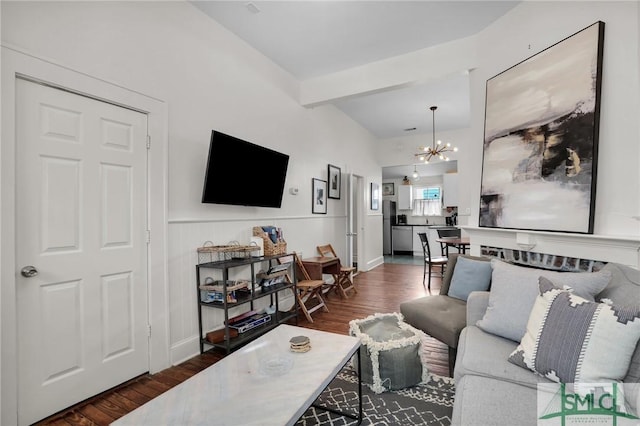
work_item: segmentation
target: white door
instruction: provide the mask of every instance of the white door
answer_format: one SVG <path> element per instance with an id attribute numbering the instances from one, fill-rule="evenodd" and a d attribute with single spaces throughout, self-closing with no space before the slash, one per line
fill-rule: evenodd
<path id="1" fill-rule="evenodd" d="M 17 78 L 16 97 L 16 225 L 18 368 L 18 418 L 20 424 L 30 424 L 89 397 L 148 371 L 149 359 L 147 300 L 147 258 L 146 217 L 147 115 L 75 94 Z"/>
<path id="2" fill-rule="evenodd" d="M 347 232 L 346 236 L 347 242 L 347 262 L 345 262 L 345 266 L 351 266 L 358 265 L 358 226 L 359 206 L 358 202 L 359 198 L 359 183 L 360 179 L 358 176 L 351 174 L 347 174 Z M 360 264 L 358 271 L 363 267 Z"/>

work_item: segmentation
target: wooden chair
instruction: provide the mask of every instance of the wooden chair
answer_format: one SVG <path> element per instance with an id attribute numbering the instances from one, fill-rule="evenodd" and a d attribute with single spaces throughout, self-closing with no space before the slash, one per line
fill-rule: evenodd
<path id="1" fill-rule="evenodd" d="M 308 273 L 298 255 L 294 252 L 291 256 L 285 256 L 278 259 L 278 263 L 283 263 L 294 262 L 296 268 L 298 281 L 296 287 L 295 295 L 298 307 L 303 313 L 309 322 L 314 323 L 311 314 L 321 308 L 325 312 L 329 312 L 325 302 L 322 296 L 322 289 L 325 282 L 322 280 L 315 280 L 311 279 Z M 316 304 L 311 304 L 312 300 L 315 300 Z"/>
<path id="2" fill-rule="evenodd" d="M 438 229 L 437 232 L 439 238 L 454 237 L 461 238 L 461 229 Z M 454 245 L 460 254 L 460 247 L 452 244 L 440 242 L 441 252 L 441 256 L 448 256 L 449 254 L 448 250 L 450 246 Z"/>
<path id="3" fill-rule="evenodd" d="M 317 250 L 321 257 L 325 257 L 338 258 L 339 266 L 337 273 L 332 274 L 336 290 L 342 297 L 347 298 L 347 291 L 352 290 L 357 294 L 357 289 L 352 279 L 352 274 L 358 269 L 355 267 L 342 266 L 336 253 L 331 244 L 326 244 L 317 246 Z"/>
<path id="4" fill-rule="evenodd" d="M 428 269 L 428 284 L 426 288 L 430 291 L 430 287 L 431 277 L 433 273 L 433 269 L 439 267 L 440 269 L 439 275 L 442 277 L 444 276 L 445 269 L 448 259 L 446 256 L 436 257 L 432 257 L 426 233 L 418 233 L 422 245 L 424 258 L 423 281 L 423 287 L 425 284 L 425 278 L 427 275 L 427 267 Z"/>

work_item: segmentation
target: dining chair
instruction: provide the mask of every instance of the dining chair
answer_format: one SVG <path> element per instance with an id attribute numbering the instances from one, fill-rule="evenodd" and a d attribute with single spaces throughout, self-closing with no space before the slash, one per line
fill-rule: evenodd
<path id="1" fill-rule="evenodd" d="M 277 258 L 280 264 L 294 262 L 296 269 L 297 282 L 296 284 L 295 297 L 297 301 L 298 308 L 302 311 L 306 318 L 310 323 L 314 322 L 310 314 L 320 309 L 325 312 L 330 312 L 322 296 L 322 289 L 325 282 L 322 280 L 317 280 L 311 279 L 304 265 L 295 251 L 292 255 Z M 311 304 L 314 299 L 316 304 Z M 292 278 L 288 277 L 289 281 Z"/>
<path id="2" fill-rule="evenodd" d="M 423 251 L 424 258 L 423 281 L 423 286 L 425 286 L 425 278 L 427 275 L 427 268 L 428 270 L 428 285 L 425 287 L 430 291 L 431 276 L 435 272 L 434 268 L 441 268 L 439 273 L 440 277 L 444 276 L 445 269 L 448 259 L 446 256 L 436 257 L 432 257 L 430 249 L 428 239 L 426 233 L 418 233 L 421 243 Z"/>
<path id="3" fill-rule="evenodd" d="M 336 290 L 343 298 L 348 298 L 347 291 L 352 290 L 357 294 L 357 289 L 352 278 L 353 273 L 358 269 L 355 267 L 348 267 L 341 264 L 340 260 L 331 244 L 317 245 L 317 250 L 321 257 L 326 257 L 337 258 L 339 269 L 337 273 L 332 274 L 336 286 Z"/>
<path id="4" fill-rule="evenodd" d="M 440 238 L 452 237 L 461 238 L 461 229 L 438 229 L 437 231 L 439 239 Z M 448 250 L 450 246 L 455 246 L 459 254 L 461 250 L 460 246 L 444 242 L 440 242 L 441 252 L 441 256 L 448 256 L 449 254 Z"/>

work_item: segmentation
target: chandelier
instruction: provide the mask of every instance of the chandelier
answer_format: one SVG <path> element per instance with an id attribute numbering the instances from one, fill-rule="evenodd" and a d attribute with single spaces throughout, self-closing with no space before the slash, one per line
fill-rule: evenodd
<path id="1" fill-rule="evenodd" d="M 447 161 L 451 160 L 445 153 L 453 151 L 454 152 L 458 151 L 458 147 L 451 147 L 450 143 L 443 144 L 441 140 L 435 140 L 435 111 L 438 106 L 431 106 L 430 109 L 432 111 L 433 123 L 432 129 L 433 133 L 432 145 L 430 146 L 418 147 L 419 152 L 414 155 L 421 162 L 428 164 L 430 160 L 434 157 L 441 160 Z"/>

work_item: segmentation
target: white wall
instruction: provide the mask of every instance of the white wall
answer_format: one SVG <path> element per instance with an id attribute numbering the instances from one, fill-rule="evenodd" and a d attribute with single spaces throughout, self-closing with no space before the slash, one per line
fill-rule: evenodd
<path id="1" fill-rule="evenodd" d="M 640 114 L 640 73 L 638 57 L 630 52 L 639 52 L 639 19 L 638 2 L 591 2 L 541 2 L 533 1 L 520 4 L 476 36 L 478 66 L 470 72 L 471 108 L 471 126 L 454 134 L 444 133 L 440 137 L 455 141 L 461 150 L 457 153 L 459 178 L 460 224 L 477 225 L 482 161 L 482 144 L 484 129 L 485 84 L 488 79 L 510 67 L 599 20 L 605 22 L 604 60 L 601 105 L 599 151 L 594 235 L 640 236 L 640 223 L 634 216 L 640 216 L 640 180 L 637 172 L 640 168 L 640 133 L 637 118 Z M 378 156 L 382 166 L 398 164 L 398 156 L 410 160 L 412 151 L 417 145 L 409 137 L 395 140 L 378 141 Z M 470 217 L 464 215 L 466 207 L 470 208 Z M 455 57 L 458 52 L 452 49 L 450 54 Z"/>
<path id="2" fill-rule="evenodd" d="M 343 185 L 341 200 L 329 200 L 327 215 L 311 215 L 311 181 L 313 177 L 326 179 L 328 163 L 341 167 L 343 173 L 354 173 L 363 177 L 367 188 L 370 181 L 381 183 L 381 170 L 372 151 L 373 136 L 331 105 L 303 108 L 298 101 L 299 82 L 187 2 L 8 2 L 2 1 L 2 45 L 9 47 L 166 102 L 169 107 L 167 127 L 169 138 L 168 191 L 168 243 L 169 323 L 172 362 L 177 362 L 198 352 L 195 276 L 196 248 L 209 239 L 218 245 L 233 240 L 248 243 L 254 225 L 277 225 L 284 229 L 289 249 L 312 255 L 317 244 L 331 242 L 342 256 L 345 250 L 346 189 Z M 291 155 L 286 187 L 298 186 L 299 194 L 295 196 L 285 193 L 281 209 L 202 205 L 200 200 L 210 133 L 213 128 Z M 381 212 L 364 211 L 365 244 L 358 249 L 361 268 L 374 264 L 382 255 Z M 239 190 L 255 190 L 252 186 L 242 187 L 239 182 L 247 179 L 259 184 L 261 174 L 269 170 L 246 170 L 238 158 L 238 174 L 224 183 L 237 186 Z M 221 315 L 207 316 L 207 329 L 222 323 Z"/>

